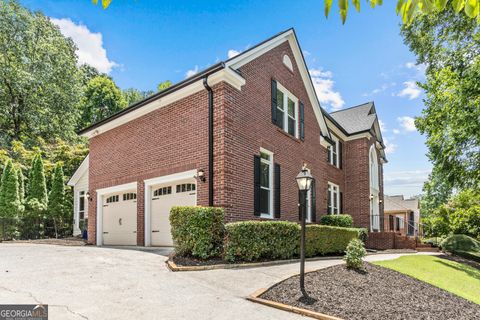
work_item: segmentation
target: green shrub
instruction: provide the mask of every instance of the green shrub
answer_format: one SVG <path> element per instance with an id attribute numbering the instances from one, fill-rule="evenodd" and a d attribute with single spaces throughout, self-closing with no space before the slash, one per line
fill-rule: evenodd
<path id="1" fill-rule="evenodd" d="M 471 237 L 464 235 L 457 234 L 446 237 L 441 243 L 442 250 L 448 251 L 454 253 L 458 251 L 469 251 L 480 252 L 480 242 Z"/>
<path id="2" fill-rule="evenodd" d="M 222 208 L 210 207 L 200 207 L 176 206 L 171 209 L 170 214 L 171 231 L 176 253 L 180 255 L 189 255 L 205 259 L 221 255 L 224 233 L 224 212 Z"/>
<path id="3" fill-rule="evenodd" d="M 345 251 L 345 255 L 344 259 L 348 268 L 359 269 L 361 268 L 363 264 L 363 260 L 362 260 L 365 256 L 366 255 L 366 251 L 364 247 L 363 242 L 358 239 L 352 239 L 349 243 Z"/>
<path id="4" fill-rule="evenodd" d="M 344 252 L 347 246 L 352 239 L 359 239 L 364 229 L 352 228 L 348 228 L 320 225 L 308 225 L 306 231 L 306 256 L 309 257 L 336 253 L 340 254 Z"/>
<path id="5" fill-rule="evenodd" d="M 441 246 L 441 242 L 446 238 L 444 237 L 434 237 L 430 238 L 425 238 L 421 240 L 422 242 L 423 243 L 432 245 L 434 247 L 439 247 Z"/>
<path id="6" fill-rule="evenodd" d="M 320 224 L 325 225 L 343 227 L 349 228 L 353 226 L 353 220 L 351 216 L 346 214 L 340 214 L 338 215 L 323 215 L 320 220 Z"/>
<path id="7" fill-rule="evenodd" d="M 226 224 L 225 248 L 224 252 L 226 261 L 253 261 L 263 259 L 289 259 L 299 254 L 298 253 L 300 234 L 300 227 L 297 223 L 282 221 L 245 221 Z"/>
<path id="8" fill-rule="evenodd" d="M 462 257 L 466 259 L 472 260 L 480 263 L 480 251 L 463 251 L 459 250 L 461 251 L 456 251 L 455 254 Z"/>
<path id="9" fill-rule="evenodd" d="M 300 227 L 297 223 L 282 221 L 245 221 L 226 224 L 225 248 L 224 253 L 226 261 L 252 261 L 264 259 L 290 259 L 298 256 L 300 243 Z M 309 257 L 328 254 L 340 254 L 344 252 L 351 239 L 358 239 L 365 233 L 365 229 L 334 227 L 335 226 L 313 225 L 308 225 L 306 229 L 306 256 Z"/>
<path id="10" fill-rule="evenodd" d="M 358 238 L 365 244 L 368 238 L 368 229 L 366 228 L 353 228 L 357 230 L 358 234 Z"/>

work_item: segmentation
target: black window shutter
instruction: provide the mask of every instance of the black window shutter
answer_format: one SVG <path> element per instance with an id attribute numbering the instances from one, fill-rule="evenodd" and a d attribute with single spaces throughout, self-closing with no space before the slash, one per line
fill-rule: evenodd
<path id="1" fill-rule="evenodd" d="M 304 104 L 301 102 L 299 102 L 299 118 L 300 116 L 299 123 L 299 129 L 300 139 L 303 141 L 305 137 L 305 133 L 304 114 Z"/>
<path id="2" fill-rule="evenodd" d="M 339 168 L 342 169 L 343 157 L 343 144 L 340 140 L 338 144 L 339 149 L 338 151 L 339 159 L 338 157 L 339 161 Z"/>
<path id="3" fill-rule="evenodd" d="M 316 181 L 314 180 L 312 181 L 311 190 L 311 220 L 312 222 L 316 222 Z"/>
<path id="4" fill-rule="evenodd" d="M 274 218 L 280 218 L 281 206 L 281 173 L 280 166 L 277 162 L 274 165 Z"/>
<path id="5" fill-rule="evenodd" d="M 260 216 L 261 212 L 260 211 L 260 178 L 261 174 L 260 161 L 260 156 L 256 155 L 254 155 L 254 215 L 256 216 Z"/>
<path id="6" fill-rule="evenodd" d="M 328 147 L 327 148 L 327 161 L 330 165 L 331 161 L 331 149 L 332 147 L 330 146 Z"/>
<path id="7" fill-rule="evenodd" d="M 277 83 L 273 78 L 271 81 L 271 113 L 272 123 L 276 125 L 277 125 Z"/>
<path id="8" fill-rule="evenodd" d="M 340 192 L 339 195 L 340 199 L 339 200 L 339 214 L 343 214 L 343 192 Z"/>

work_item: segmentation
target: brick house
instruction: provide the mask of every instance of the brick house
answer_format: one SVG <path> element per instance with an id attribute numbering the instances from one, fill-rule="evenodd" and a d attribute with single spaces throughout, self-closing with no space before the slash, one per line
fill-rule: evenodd
<path id="1" fill-rule="evenodd" d="M 88 243 L 100 245 L 170 246 L 172 242 L 168 217 L 172 205 L 224 206 L 227 221 L 250 220 L 285 220 L 298 221 L 298 190 L 295 177 L 305 163 L 316 181 L 308 196 L 308 220 L 312 223 L 318 222 L 321 215 L 345 213 L 353 216 L 355 226 L 368 228 L 372 232 L 383 231 L 383 165 L 386 161 L 381 131 L 373 102 L 329 114 L 320 106 L 294 30 L 289 29 L 226 61 L 219 63 L 112 116 L 83 130 L 78 134 L 90 140 L 90 154 L 68 183 L 74 187 L 76 229 L 78 233 L 78 222 L 88 216 Z"/>

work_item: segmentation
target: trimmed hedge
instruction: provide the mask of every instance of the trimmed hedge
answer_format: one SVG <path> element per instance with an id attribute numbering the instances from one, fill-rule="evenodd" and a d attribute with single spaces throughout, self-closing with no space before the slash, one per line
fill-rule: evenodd
<path id="1" fill-rule="evenodd" d="M 246 221 L 242 222 L 227 223 L 225 227 L 226 233 L 224 248 L 224 258 L 228 261 L 253 261 L 263 259 L 290 259 L 298 254 L 298 245 L 300 237 L 300 228 L 298 224 L 284 221 Z"/>
<path id="2" fill-rule="evenodd" d="M 224 246 L 224 258 L 228 261 L 252 261 L 264 259 L 272 260 L 277 259 L 290 259 L 299 256 L 300 232 L 300 227 L 297 223 L 282 221 L 245 221 L 226 224 L 226 234 Z M 362 239 L 367 234 L 365 229 L 336 227 L 332 226 L 316 225 L 308 225 L 306 231 L 306 256 L 310 257 L 329 254 L 343 254 L 349 242 L 353 239 Z"/>
<path id="3" fill-rule="evenodd" d="M 480 252 L 480 242 L 473 238 L 466 235 L 459 234 L 455 234 L 447 237 L 441 242 L 441 246 L 442 250 L 448 251 L 454 253 L 458 251 L 473 251 Z"/>
<path id="4" fill-rule="evenodd" d="M 310 257 L 329 254 L 340 254 L 344 253 L 349 243 L 353 239 L 358 239 L 363 240 L 362 235 L 365 229 L 353 228 L 346 228 L 333 226 L 317 225 L 308 225 L 306 231 L 306 256 Z"/>
<path id="5" fill-rule="evenodd" d="M 171 208 L 170 215 L 171 232 L 176 253 L 180 255 L 189 255 L 205 259 L 221 255 L 223 246 L 224 228 L 224 212 L 223 208 L 213 207 L 203 207 L 197 206 L 193 207 L 183 206 L 177 206 Z"/>
<path id="6" fill-rule="evenodd" d="M 349 228 L 353 227 L 353 221 L 352 216 L 351 216 L 347 214 L 340 214 L 338 215 L 325 215 L 321 216 L 320 220 L 320 224 L 325 225 L 342 227 Z"/>

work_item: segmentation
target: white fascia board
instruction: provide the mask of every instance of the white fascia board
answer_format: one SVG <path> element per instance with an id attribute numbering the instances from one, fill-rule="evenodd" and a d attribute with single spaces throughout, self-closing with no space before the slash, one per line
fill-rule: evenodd
<path id="1" fill-rule="evenodd" d="M 132 183 L 121 184 L 123 185 L 118 185 L 110 187 L 99 189 L 96 190 L 97 196 L 101 196 L 107 194 L 113 193 L 130 190 L 136 190 L 137 188 L 137 182 L 130 182 Z"/>
<path id="2" fill-rule="evenodd" d="M 198 170 L 195 169 L 191 170 L 178 173 L 168 175 L 150 179 L 144 180 L 145 187 L 146 186 L 150 186 L 160 184 L 169 183 L 175 181 L 182 180 L 190 178 L 195 178 L 197 175 L 197 171 Z"/>
<path id="3" fill-rule="evenodd" d="M 298 41 L 293 30 L 289 30 L 284 33 L 274 38 L 251 50 L 247 51 L 228 61 L 225 65 L 228 68 L 237 69 L 283 43 L 288 41 L 292 50 L 296 62 L 298 67 L 308 95 L 316 117 L 322 132 L 324 136 L 330 137 L 328 129 L 314 88 L 306 65 L 301 52 Z"/>
<path id="4" fill-rule="evenodd" d="M 112 120 L 98 127 L 84 133 L 80 135 L 89 139 L 117 127 L 136 119 L 156 110 L 171 104 L 179 100 L 187 97 L 205 89 L 202 78 L 188 85 L 183 88 L 166 95 L 143 106 L 137 109 L 127 113 L 120 117 Z M 245 79 L 232 70 L 224 68 L 208 76 L 208 84 L 212 86 L 223 81 L 231 85 L 239 91 L 245 83 Z"/>
<path id="5" fill-rule="evenodd" d="M 84 174 L 88 174 L 89 162 L 89 155 L 87 155 L 73 175 L 67 183 L 67 185 L 71 186 L 75 186 L 80 179 Z"/>

